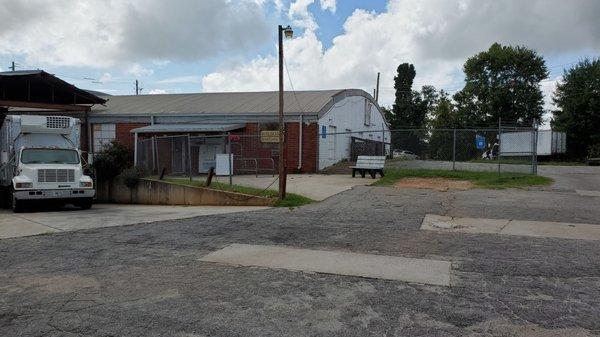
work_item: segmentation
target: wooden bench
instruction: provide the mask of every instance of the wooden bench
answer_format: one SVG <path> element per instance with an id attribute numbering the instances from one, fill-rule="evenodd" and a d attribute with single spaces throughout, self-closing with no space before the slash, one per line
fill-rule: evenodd
<path id="1" fill-rule="evenodd" d="M 367 172 L 368 172 L 374 180 L 376 178 L 376 174 L 379 173 L 382 178 L 384 175 L 384 172 L 383 172 L 386 156 L 358 156 L 357 161 L 355 165 L 350 167 L 352 170 L 352 177 L 355 177 L 357 170 L 364 179 Z"/>

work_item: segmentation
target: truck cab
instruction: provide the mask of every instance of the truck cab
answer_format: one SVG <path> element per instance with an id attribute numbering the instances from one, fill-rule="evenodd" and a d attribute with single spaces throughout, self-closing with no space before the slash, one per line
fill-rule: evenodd
<path id="1" fill-rule="evenodd" d="M 0 184 L 5 188 L 10 204 L 15 212 L 21 211 L 29 204 L 35 202 L 59 205 L 72 204 L 88 210 L 92 205 L 95 192 L 92 178 L 84 174 L 81 152 L 77 147 L 79 140 L 79 120 L 71 117 L 61 117 L 58 121 L 55 116 L 8 116 L 2 128 L 2 162 L 0 166 Z"/>

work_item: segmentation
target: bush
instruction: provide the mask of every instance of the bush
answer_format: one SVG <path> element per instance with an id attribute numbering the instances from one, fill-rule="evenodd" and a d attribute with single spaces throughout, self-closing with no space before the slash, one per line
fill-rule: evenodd
<path id="1" fill-rule="evenodd" d="M 140 169 L 133 167 L 132 167 L 124 170 L 123 170 L 119 176 L 119 178 L 127 187 L 131 189 L 135 188 L 138 184 L 140 179 L 143 175 L 142 171 Z"/>
<path id="2" fill-rule="evenodd" d="M 600 143 L 593 145 L 588 148 L 588 158 L 600 158 Z"/>
<path id="3" fill-rule="evenodd" d="M 103 181 L 108 181 L 112 180 L 120 174 L 125 169 L 132 166 L 132 161 L 133 155 L 129 149 L 117 141 L 113 141 L 110 145 L 107 146 L 95 156 L 92 166 L 96 173 L 98 180 Z"/>

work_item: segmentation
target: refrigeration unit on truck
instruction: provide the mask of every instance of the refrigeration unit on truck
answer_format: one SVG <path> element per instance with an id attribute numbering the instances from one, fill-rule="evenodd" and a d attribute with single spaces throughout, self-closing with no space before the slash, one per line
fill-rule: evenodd
<path id="1" fill-rule="evenodd" d="M 532 154 L 534 146 L 536 147 L 536 152 L 537 156 L 547 156 L 557 154 L 561 154 L 566 152 L 566 134 L 563 132 L 559 132 L 551 130 L 541 130 L 537 132 L 537 139 L 535 139 L 532 131 L 508 132 L 502 132 L 500 138 L 500 152 L 502 156 L 527 156 Z"/>
<path id="2" fill-rule="evenodd" d="M 84 174 L 79 147 L 80 141 L 80 121 L 76 118 L 56 116 L 7 115 L 0 130 L 0 186 L 4 203 L 11 205 L 15 212 L 21 211 L 27 204 L 37 201 L 59 205 L 70 204 L 86 209 L 91 208 L 95 192 L 92 178 Z"/>

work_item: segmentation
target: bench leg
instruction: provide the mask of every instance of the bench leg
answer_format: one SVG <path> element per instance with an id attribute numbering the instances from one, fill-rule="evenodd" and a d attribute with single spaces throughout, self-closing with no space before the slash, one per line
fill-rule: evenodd
<path id="1" fill-rule="evenodd" d="M 352 176 L 354 179 L 356 174 L 356 170 L 354 167 L 352 170 Z"/>
<path id="2" fill-rule="evenodd" d="M 376 178 L 376 170 L 371 170 L 373 169 L 369 170 L 369 173 L 373 180 L 374 179 Z"/>
<path id="3" fill-rule="evenodd" d="M 365 178 L 366 172 L 364 169 L 362 169 L 358 172 L 360 173 L 362 178 Z"/>
<path id="4" fill-rule="evenodd" d="M 380 170 L 379 169 L 379 173 L 381 177 L 384 177 L 385 176 L 383 170 L 384 169 Z"/>

